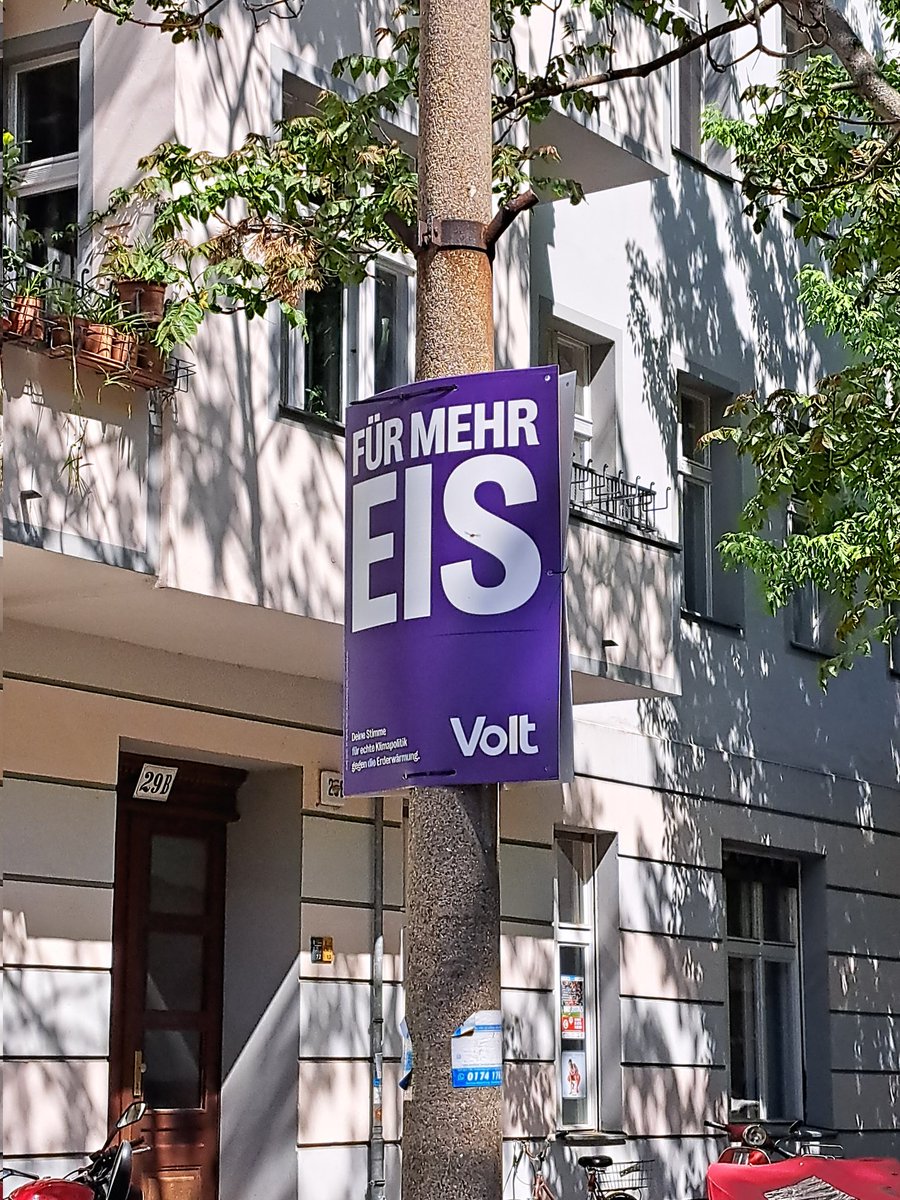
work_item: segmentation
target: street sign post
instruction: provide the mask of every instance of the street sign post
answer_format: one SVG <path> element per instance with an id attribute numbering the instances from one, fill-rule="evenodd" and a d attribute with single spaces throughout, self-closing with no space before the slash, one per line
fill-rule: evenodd
<path id="1" fill-rule="evenodd" d="M 561 734 L 563 680 L 569 678 L 564 645 L 564 537 L 568 490 L 561 465 L 568 461 L 568 446 L 561 456 L 558 372 L 551 367 L 428 380 L 351 406 L 347 415 L 347 555 L 346 559 L 344 791 L 348 796 L 430 784 L 464 785 L 561 778 L 568 739 Z"/>

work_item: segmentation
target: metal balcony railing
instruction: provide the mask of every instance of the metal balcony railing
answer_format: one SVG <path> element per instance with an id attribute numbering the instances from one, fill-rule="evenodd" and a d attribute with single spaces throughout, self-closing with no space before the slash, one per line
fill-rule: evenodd
<path id="1" fill-rule="evenodd" d="M 606 520 L 647 533 L 655 532 L 654 514 L 662 508 L 656 504 L 657 495 L 654 485 L 647 486 L 625 478 L 622 472 L 611 474 L 604 465 L 603 471 L 596 471 L 591 466 L 573 462 L 573 469 L 570 502 L 573 509 L 586 515 Z"/>

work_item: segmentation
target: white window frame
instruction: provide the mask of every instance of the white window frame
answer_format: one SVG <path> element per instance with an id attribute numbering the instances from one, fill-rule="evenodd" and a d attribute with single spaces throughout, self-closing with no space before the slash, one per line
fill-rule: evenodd
<path id="1" fill-rule="evenodd" d="M 548 353 L 551 362 L 559 363 L 559 351 L 562 343 L 584 357 L 586 383 L 580 384 L 576 381 L 576 405 L 574 428 L 573 460 L 581 466 L 591 465 L 594 433 L 593 409 L 594 405 L 593 390 L 597 373 L 593 343 L 557 326 L 552 326 L 548 334 Z"/>
<path id="2" fill-rule="evenodd" d="M 282 344 L 283 365 L 280 412 L 341 428 L 349 405 L 358 397 L 374 395 L 375 381 L 374 326 L 376 310 L 375 270 L 388 271 L 406 283 L 406 289 L 397 309 L 405 311 L 406 344 L 400 360 L 406 365 L 406 378 L 398 383 L 412 381 L 414 372 L 415 328 L 415 282 L 414 267 L 399 255 L 379 256 L 359 286 L 343 286 L 343 310 L 341 344 L 341 400 L 339 417 L 332 418 L 312 412 L 306 407 L 305 381 L 308 340 L 303 329 L 291 329 L 285 322 Z M 300 308 L 305 311 L 305 295 Z"/>
<path id="3" fill-rule="evenodd" d="M 285 322 L 282 342 L 283 370 L 281 408 L 288 413 L 328 424 L 341 425 L 347 407 L 356 398 L 355 383 L 357 349 L 358 289 L 342 285 L 341 369 L 340 416 L 334 419 L 311 411 L 306 406 L 305 383 L 308 340 L 305 328 L 293 328 Z M 305 293 L 299 308 L 305 313 L 306 299 Z"/>
<path id="4" fill-rule="evenodd" d="M 688 608 L 686 592 L 683 588 L 682 603 L 684 610 L 698 616 L 713 617 L 713 558 L 712 519 L 712 488 L 713 478 L 708 447 L 695 452 L 696 457 L 684 452 L 684 436 L 683 403 L 685 398 L 701 406 L 704 433 L 711 428 L 710 396 L 701 390 L 687 386 L 680 386 L 678 393 L 678 451 L 679 493 L 681 502 L 682 552 L 686 563 L 685 491 L 688 484 L 702 489 L 703 505 L 704 603 L 701 608 Z M 686 565 L 682 577 L 687 578 Z"/>
<path id="5" fill-rule="evenodd" d="M 600 854 L 596 835 L 567 829 L 558 829 L 554 839 L 555 863 L 561 853 L 560 842 L 566 840 L 582 842 L 589 847 L 591 856 L 591 873 L 582 890 L 582 908 L 587 920 L 579 925 L 560 920 L 559 878 L 557 869 L 554 879 L 555 981 L 554 991 L 556 1064 L 559 1092 L 557 1108 L 557 1125 L 558 1129 L 577 1130 L 597 1128 L 601 1102 L 600 1091 L 601 1083 L 600 1040 L 598 1027 L 599 991 L 597 955 L 598 902 L 596 880 Z M 565 1123 L 563 1117 L 563 1091 L 562 1064 L 566 1046 L 560 1029 L 561 997 L 561 947 L 575 946 L 583 951 L 585 987 L 585 1031 L 584 1040 L 586 1067 L 588 1075 L 586 1121 L 575 1124 Z"/>
<path id="6" fill-rule="evenodd" d="M 359 329 L 370 331 L 363 341 L 363 351 L 360 357 L 360 369 L 359 394 L 366 396 L 375 395 L 375 361 L 376 271 L 393 274 L 405 285 L 400 294 L 397 316 L 398 321 L 403 317 L 406 334 L 405 353 L 401 353 L 401 378 L 397 381 L 397 385 L 410 382 L 414 379 L 416 282 L 414 261 L 411 256 L 385 253 L 376 260 L 359 289 Z"/>
<path id="7" fill-rule="evenodd" d="M 18 198 L 25 199 L 38 195 L 78 187 L 80 148 L 73 153 L 45 158 L 22 164 L 17 168 L 19 177 Z M 19 77 L 32 71 L 64 62 L 80 62 L 79 53 L 76 49 L 42 55 L 5 65 L 7 126 L 18 140 L 19 136 Z M 5 231 L 5 236 L 15 239 L 18 231 L 14 228 Z M 48 254 L 53 253 L 48 247 Z"/>
<path id="8" fill-rule="evenodd" d="M 793 1070 L 791 1086 L 798 1097 L 798 1107 L 803 1108 L 803 1006 L 800 884 L 801 877 L 800 864 L 793 857 L 772 858 L 780 864 L 792 864 L 796 869 L 796 885 L 792 890 L 790 921 L 793 934 L 793 943 L 764 941 L 762 897 L 766 882 L 762 877 L 752 882 L 753 926 L 757 932 L 756 938 L 739 938 L 729 933 L 727 925 L 727 898 L 725 918 L 726 984 L 726 1007 L 728 1023 L 728 1082 L 730 1115 L 736 1119 L 785 1120 L 802 1118 L 802 1113 L 769 1113 L 766 1099 L 769 1093 L 769 1065 L 765 1048 L 767 1043 L 767 1016 L 762 978 L 763 964 L 768 961 L 790 964 L 795 1001 L 794 1007 L 794 1027 L 789 1038 L 795 1051 L 793 1064 L 784 1063 L 785 1071 Z M 731 1094 L 731 1015 L 727 982 L 732 958 L 753 962 L 755 967 L 756 1072 L 759 1097 L 739 1097 Z M 734 852 L 732 857 L 741 859 L 741 852 Z M 727 875 L 727 865 L 722 872 Z"/>

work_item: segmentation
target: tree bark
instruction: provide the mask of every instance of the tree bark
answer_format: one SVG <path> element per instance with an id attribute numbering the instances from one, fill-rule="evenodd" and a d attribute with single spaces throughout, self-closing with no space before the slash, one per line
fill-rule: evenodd
<path id="1" fill-rule="evenodd" d="M 900 94 L 884 77 L 875 58 L 864 46 L 855 32 L 841 13 L 827 0 L 813 0 L 809 7 L 815 22 L 825 28 L 828 44 L 833 50 L 853 81 L 858 95 L 867 101 L 881 118 L 896 124 L 900 129 Z"/>
<path id="2" fill-rule="evenodd" d="M 413 788 L 409 800 L 406 888 L 406 1014 L 415 1057 L 412 1087 L 404 1103 L 402 1186 L 404 1200 L 433 1200 L 440 1195 L 462 1200 L 498 1200 L 502 1190 L 500 1088 L 452 1089 L 450 1049 L 452 1031 L 474 1011 L 500 1008 L 498 824 L 497 787 L 443 787 Z M 492 205 L 492 140 L 490 74 L 490 0 L 422 0 L 420 38 L 419 206 L 421 249 L 418 255 L 417 290 L 416 376 L 420 379 L 494 369 L 492 266 L 484 248 L 441 249 L 433 242 L 443 220 L 473 222 L 470 232 L 489 224 Z"/>

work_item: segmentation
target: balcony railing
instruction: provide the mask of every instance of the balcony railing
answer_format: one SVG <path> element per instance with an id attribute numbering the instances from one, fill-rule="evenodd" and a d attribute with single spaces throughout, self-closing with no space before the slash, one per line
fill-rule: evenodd
<path id="1" fill-rule="evenodd" d="M 645 486 L 625 478 L 622 472 L 613 475 L 605 468 L 601 471 L 595 471 L 592 467 L 574 462 L 573 467 L 570 502 L 573 509 L 589 516 L 606 520 L 647 533 L 655 531 L 654 515 L 662 506 L 657 506 L 655 485 Z"/>

